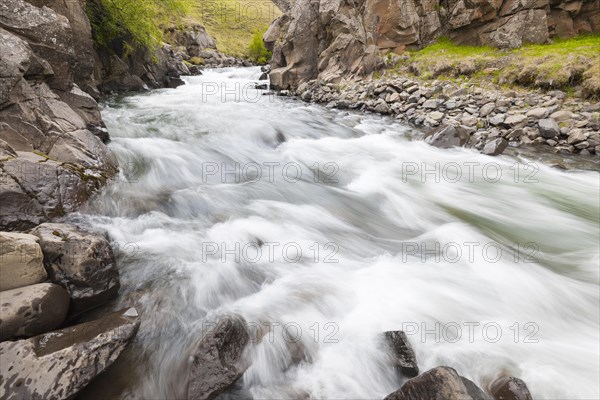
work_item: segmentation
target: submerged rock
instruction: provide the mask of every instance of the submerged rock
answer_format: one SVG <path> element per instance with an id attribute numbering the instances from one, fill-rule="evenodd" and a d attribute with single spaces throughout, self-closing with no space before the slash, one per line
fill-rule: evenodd
<path id="1" fill-rule="evenodd" d="M 71 308 L 70 313 L 74 315 L 104 303 L 116 295 L 120 287 L 118 271 L 116 267 L 114 255 L 109 242 L 104 236 L 94 233 L 84 231 L 73 225 L 65 224 L 45 223 L 35 228 L 31 233 L 40 238 L 40 245 L 44 254 L 44 262 L 51 281 L 61 285 L 69 292 L 71 299 Z"/>
<path id="2" fill-rule="evenodd" d="M 515 377 L 503 377 L 494 381 L 490 386 L 490 390 L 495 400 L 532 400 L 532 397 L 524 381 Z"/>
<path id="3" fill-rule="evenodd" d="M 0 343 L 0 398 L 7 400 L 53 399 L 71 399 L 95 377 L 112 364 L 135 335 L 139 326 L 138 312 L 132 308 L 113 313 L 97 320 L 41 335 L 25 340 Z"/>
<path id="4" fill-rule="evenodd" d="M 384 335 L 387 341 L 392 348 L 395 368 L 403 375 L 409 377 L 414 377 L 418 375 L 419 371 L 414 351 L 411 346 L 406 335 L 403 331 L 388 331 L 384 333 Z"/>
<path id="5" fill-rule="evenodd" d="M 218 320 L 215 326 L 207 332 L 193 351 L 193 360 L 189 370 L 187 396 L 188 400 L 196 400 L 213 399 L 231 387 L 236 380 L 240 378 L 249 366 L 249 362 L 244 357 L 244 350 L 249 342 L 250 338 L 245 322 L 240 316 L 227 316 Z"/>
<path id="6" fill-rule="evenodd" d="M 441 366 L 432 369 L 416 377 L 409 380 L 398 390 L 387 396 L 384 400 L 489 400 L 491 398 L 487 395 L 471 381 L 463 377 L 459 376 L 455 370 L 449 367 Z"/>

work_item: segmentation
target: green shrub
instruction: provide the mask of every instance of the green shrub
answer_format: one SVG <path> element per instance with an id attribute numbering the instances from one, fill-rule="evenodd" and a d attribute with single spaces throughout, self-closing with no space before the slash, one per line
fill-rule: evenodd
<path id="1" fill-rule="evenodd" d="M 257 64 L 262 65 L 266 64 L 270 59 L 272 55 L 270 51 L 266 48 L 262 38 L 268 27 L 263 28 L 265 29 L 260 30 L 258 29 L 254 31 L 251 42 L 249 46 L 248 52 L 249 58 L 257 63 Z"/>
<path id="2" fill-rule="evenodd" d="M 203 58 L 199 57 L 191 57 L 189 61 L 192 65 L 196 65 L 199 66 L 204 65 L 205 61 Z"/>
<path id="3" fill-rule="evenodd" d="M 164 39 L 164 33 L 162 27 L 172 22 L 177 22 L 192 9 L 196 0 L 96 0 L 87 2 L 87 13 L 93 28 L 94 38 L 97 44 L 103 47 L 108 47 L 117 42 L 125 54 L 135 48 L 143 48 L 152 49 L 158 47 Z"/>

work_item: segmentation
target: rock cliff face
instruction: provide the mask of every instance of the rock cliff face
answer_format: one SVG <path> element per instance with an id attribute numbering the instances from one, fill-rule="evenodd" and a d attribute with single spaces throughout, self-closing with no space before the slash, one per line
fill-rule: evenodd
<path id="1" fill-rule="evenodd" d="M 515 48 L 527 43 L 543 43 L 552 37 L 571 37 L 577 34 L 600 31 L 600 0 L 593 0 L 360 0 L 295 0 L 280 6 L 285 14 L 274 22 L 263 37 L 268 48 L 273 51 L 271 81 L 276 89 L 286 89 L 316 78 L 333 83 L 339 82 L 344 76 L 369 74 L 381 64 L 378 54 L 392 50 L 399 53 L 408 46 L 420 48 L 440 36 L 445 35 L 462 44 L 489 45 L 501 48 Z"/>
<path id="2" fill-rule="evenodd" d="M 97 93 L 92 73 L 93 63 L 85 55 L 91 52 L 91 32 L 80 2 L 47 0 L 41 8 L 22 0 L 5 0 L 0 5 L 0 118 L 0 228 L 9 230 L 26 229 L 75 209 L 85 201 L 91 193 L 100 187 L 115 173 L 117 168 L 104 143 L 108 138 L 94 97 Z M 53 8 L 64 11 L 71 19 L 57 12 Z"/>

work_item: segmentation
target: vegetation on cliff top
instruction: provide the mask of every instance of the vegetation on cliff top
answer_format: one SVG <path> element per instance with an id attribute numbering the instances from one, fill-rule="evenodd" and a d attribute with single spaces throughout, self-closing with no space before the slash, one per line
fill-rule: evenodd
<path id="1" fill-rule="evenodd" d="M 476 82 L 487 81 L 502 85 L 518 85 L 548 89 L 559 89 L 571 91 L 574 86 L 581 85 L 583 96 L 600 97 L 600 60 L 598 50 L 600 46 L 600 35 L 596 34 L 567 39 L 555 39 L 553 43 L 540 45 L 529 44 L 515 50 L 502 50 L 486 46 L 466 46 L 456 45 L 446 38 L 441 38 L 435 43 L 420 50 L 407 52 L 400 57 L 394 68 L 397 72 L 413 74 L 426 79 L 468 79 Z"/>
<path id="2" fill-rule="evenodd" d="M 245 58 L 253 58 L 252 49 L 254 36 L 256 31 L 264 32 L 265 28 L 283 13 L 269 0 L 262 1 L 248 0 L 211 0 L 209 1 L 197 1 L 195 9 L 191 16 L 200 22 L 206 29 L 209 34 L 216 39 L 217 47 L 219 51 L 233 56 Z"/>
<path id="3" fill-rule="evenodd" d="M 174 22 L 180 21 L 183 17 L 191 12 L 197 0 L 96 0 L 88 2 L 86 10 L 94 31 L 94 37 L 97 44 L 104 47 L 109 47 L 116 41 L 123 44 L 125 52 L 137 48 L 156 48 L 164 41 L 164 32 L 162 27 Z"/>

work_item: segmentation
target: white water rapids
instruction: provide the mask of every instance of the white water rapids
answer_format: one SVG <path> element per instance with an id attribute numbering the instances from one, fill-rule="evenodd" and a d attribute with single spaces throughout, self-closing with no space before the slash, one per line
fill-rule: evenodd
<path id="1" fill-rule="evenodd" d="M 187 347 L 201 336 L 203 324 L 225 313 L 239 313 L 250 323 L 273 332 L 250 346 L 251 365 L 228 398 L 284 399 L 306 396 L 315 399 L 381 399 L 401 385 L 380 334 L 387 330 L 405 330 L 415 350 L 421 372 L 445 364 L 483 387 L 502 373 L 523 378 L 536 399 L 598 399 L 600 395 L 599 197 L 600 185 L 598 170 L 561 170 L 514 154 L 493 158 L 468 149 L 442 150 L 410 138 L 421 134 L 387 117 L 329 109 L 248 89 L 261 73 L 257 68 L 206 71 L 203 76 L 186 78 L 186 86 L 127 97 L 104 105 L 103 116 L 114 141 L 110 145 L 122 167 L 121 177 L 93 201 L 88 211 L 70 217 L 80 223 L 107 230 L 117 251 L 122 286 L 116 308 L 134 303 L 142 314 L 142 325 L 134 342 L 112 368 L 86 391 L 89 398 L 182 399 L 186 380 L 180 369 L 188 359 Z M 304 350 L 304 360 L 291 359 Z"/>

